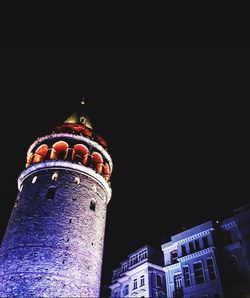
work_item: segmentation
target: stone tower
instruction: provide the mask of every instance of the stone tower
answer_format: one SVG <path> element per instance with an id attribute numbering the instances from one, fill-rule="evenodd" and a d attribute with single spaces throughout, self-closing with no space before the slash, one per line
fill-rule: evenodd
<path id="1" fill-rule="evenodd" d="M 111 197 L 111 190 L 109 180 L 112 170 L 112 161 L 107 151 L 107 144 L 104 139 L 94 132 L 89 119 L 85 111 L 85 104 L 82 100 L 79 109 L 62 124 L 55 127 L 52 133 L 37 139 L 28 149 L 26 167 L 18 177 L 18 187 L 19 191 L 0 250 L 0 297 L 12 296 L 31 297 L 98 297 L 100 286 L 103 250 L 106 214 L 107 205 Z"/>

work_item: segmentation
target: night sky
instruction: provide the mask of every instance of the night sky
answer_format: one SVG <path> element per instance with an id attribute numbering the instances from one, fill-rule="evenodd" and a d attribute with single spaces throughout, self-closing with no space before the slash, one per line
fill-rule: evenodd
<path id="1" fill-rule="evenodd" d="M 146 244 L 158 246 L 170 240 L 170 236 L 192 226 L 214 218 L 223 218 L 232 214 L 232 210 L 250 202 L 250 142 L 249 138 L 250 126 L 250 114 L 248 106 L 250 99 L 250 46 L 237 43 L 164 43 L 127 43 L 117 44 L 108 42 L 74 48 L 52 47 L 21 47 L 1 49 L 0 55 L 1 146 L 1 215 L 0 231 L 3 236 L 17 192 L 17 177 L 24 168 L 27 149 L 36 138 L 52 131 L 53 126 L 64 121 L 74 110 L 84 95 L 88 100 L 89 115 L 96 131 L 107 140 L 114 165 L 114 171 L 111 179 L 113 195 L 108 208 L 103 269 L 103 284 L 109 284 L 111 276 L 111 269 L 119 265 L 120 261 L 133 251 Z"/>

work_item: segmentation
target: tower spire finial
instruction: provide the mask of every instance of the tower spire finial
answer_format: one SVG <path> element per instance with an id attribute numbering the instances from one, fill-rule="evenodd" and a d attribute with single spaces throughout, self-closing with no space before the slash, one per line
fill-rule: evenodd
<path id="1" fill-rule="evenodd" d="M 86 103 L 86 98 L 83 96 L 81 100 L 81 105 L 85 105 Z"/>
<path id="2" fill-rule="evenodd" d="M 69 118 L 68 117 L 64 123 L 70 123 L 81 124 L 91 129 L 93 129 L 89 118 L 86 111 L 86 98 L 84 97 L 81 98 L 80 107 L 79 105 L 77 109 Z"/>

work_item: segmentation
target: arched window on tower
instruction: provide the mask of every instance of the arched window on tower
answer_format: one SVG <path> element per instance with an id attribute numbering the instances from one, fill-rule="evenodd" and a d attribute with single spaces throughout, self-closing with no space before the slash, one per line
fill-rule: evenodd
<path id="1" fill-rule="evenodd" d="M 43 144 L 41 145 L 36 149 L 33 160 L 34 163 L 40 162 L 44 160 L 46 155 L 47 155 L 48 150 L 48 146 L 47 144 Z"/>
<path id="2" fill-rule="evenodd" d="M 74 157 L 74 161 L 79 163 L 82 164 L 86 165 L 88 161 L 89 151 L 89 150 L 85 145 L 81 144 L 75 144 L 74 147 L 75 154 Z"/>
<path id="3" fill-rule="evenodd" d="M 99 173 L 103 172 L 102 171 L 103 165 L 103 158 L 101 154 L 97 152 L 93 152 L 92 154 L 92 158 L 93 168 Z"/>
<path id="4" fill-rule="evenodd" d="M 68 143 L 64 141 L 59 141 L 53 144 L 51 153 L 50 158 L 51 160 L 64 159 L 67 157 L 67 150 L 69 147 Z"/>
<path id="5" fill-rule="evenodd" d="M 56 191 L 56 187 L 54 186 L 50 186 L 48 189 L 46 197 L 48 200 L 53 200 L 55 196 Z"/>
<path id="6" fill-rule="evenodd" d="M 103 167 L 103 174 L 104 178 L 108 181 L 110 178 L 110 168 L 108 163 L 105 163 Z"/>
<path id="7" fill-rule="evenodd" d="M 27 155 L 26 164 L 26 168 L 30 166 L 30 165 L 33 161 L 33 155 L 34 154 L 30 153 Z"/>
<path id="8" fill-rule="evenodd" d="M 90 210 L 95 211 L 96 207 L 96 201 L 93 197 L 90 203 Z"/>

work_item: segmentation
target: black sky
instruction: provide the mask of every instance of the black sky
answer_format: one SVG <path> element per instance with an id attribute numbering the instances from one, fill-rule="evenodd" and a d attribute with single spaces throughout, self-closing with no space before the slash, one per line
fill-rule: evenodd
<path id="1" fill-rule="evenodd" d="M 231 214 L 232 210 L 250 201 L 250 180 L 249 165 L 250 143 L 249 139 L 250 125 L 249 109 L 250 89 L 250 66 L 249 45 L 238 43 L 142 43 L 128 43 L 116 44 L 107 42 L 74 48 L 52 47 L 6 48 L 1 50 L 0 64 L 1 134 L 1 164 L 2 178 L 0 191 L 1 207 L 1 223 L 0 230 L 3 235 L 17 192 L 16 181 L 25 164 L 26 151 L 31 143 L 39 136 L 51 131 L 53 126 L 65 120 L 74 110 L 82 96 L 88 97 L 89 112 L 94 128 L 108 141 L 114 165 L 112 180 L 113 195 L 108 210 L 104 258 L 104 268 L 103 283 L 109 283 L 111 270 L 115 266 L 132 251 L 146 244 L 159 245 L 168 240 L 171 235 L 191 226 L 204 222 L 212 218 L 222 218 Z"/>

